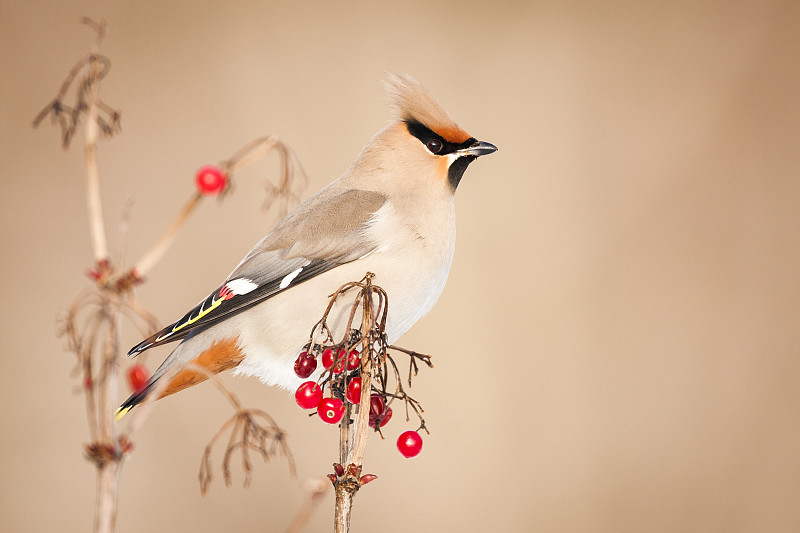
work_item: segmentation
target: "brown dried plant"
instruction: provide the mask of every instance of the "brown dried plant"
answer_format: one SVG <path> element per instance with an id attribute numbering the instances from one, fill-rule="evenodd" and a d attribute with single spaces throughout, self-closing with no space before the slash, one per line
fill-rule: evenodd
<path id="1" fill-rule="evenodd" d="M 120 333 L 124 318 L 128 319 L 144 337 L 159 329 L 158 321 L 134 296 L 133 287 L 140 283 L 171 246 L 179 230 L 204 196 L 195 191 L 165 233 L 152 245 L 130 269 L 121 268 L 122 260 L 112 261 L 109 255 L 102 209 L 97 152 L 98 135 L 111 136 L 120 131 L 121 113 L 102 101 L 99 96 L 101 80 L 109 73 L 112 62 L 98 51 L 106 32 L 106 24 L 85 17 L 80 20 L 97 34 L 91 50 L 72 67 L 53 100 L 34 118 L 33 125 L 38 126 L 47 115 L 60 128 L 62 147 L 67 150 L 83 122 L 85 138 L 87 206 L 94 263 L 87 273 L 94 284 L 80 293 L 66 312 L 59 333 L 67 339 L 67 349 L 77 357 L 74 375 L 79 376 L 85 403 L 90 439 L 84 450 L 87 458 L 97 468 L 97 488 L 94 523 L 94 532 L 110 532 L 115 530 L 119 473 L 124 457 L 132 448 L 132 434 L 142 423 L 152 401 L 160 395 L 160 388 L 156 388 L 125 430 L 119 432 L 113 420 L 117 404 L 117 373 L 125 359 L 120 350 Z M 255 450 L 267 459 L 278 453 L 287 457 L 293 473 L 294 463 L 285 441 L 285 434 L 265 412 L 245 408 L 220 382 L 214 380 L 235 406 L 236 413 L 211 442 L 229 427 L 233 430 L 223 467 L 227 481 L 230 476 L 230 458 L 233 450 L 242 449 L 246 483 L 250 478 L 252 469 L 248 453 Z M 305 184 L 306 178 L 294 153 L 275 136 L 266 136 L 250 143 L 220 165 L 227 177 L 228 191 L 234 174 L 272 151 L 277 151 L 282 164 L 278 185 L 267 183 L 267 208 L 276 202 L 283 213 L 298 196 L 298 189 Z M 71 90 L 73 97 L 70 104 L 66 103 Z M 119 248 L 124 251 L 124 241 Z"/>
<path id="2" fill-rule="evenodd" d="M 214 445 L 225 433 L 229 432 L 228 442 L 223 455 L 222 469 L 224 482 L 228 486 L 232 485 L 231 461 L 235 452 L 240 451 L 242 459 L 242 469 L 245 475 L 244 486 L 249 487 L 252 477 L 253 467 L 250 457 L 250 452 L 256 452 L 266 463 L 273 457 L 281 456 L 286 458 L 292 479 L 296 477 L 296 468 L 292 453 L 286 443 L 286 434 L 268 413 L 262 410 L 245 408 L 235 394 L 225 387 L 216 375 L 197 365 L 189 364 L 185 368 L 202 374 L 213 381 L 223 395 L 227 397 L 235 409 L 235 413 L 217 432 L 206 447 L 202 457 L 199 478 L 202 495 L 206 493 L 213 479 L 211 457 Z"/>

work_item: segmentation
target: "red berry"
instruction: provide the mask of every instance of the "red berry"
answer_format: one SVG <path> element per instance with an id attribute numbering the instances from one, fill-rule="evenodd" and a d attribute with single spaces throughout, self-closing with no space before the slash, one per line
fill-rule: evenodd
<path id="1" fill-rule="evenodd" d="M 397 447 L 399 451 L 404 457 L 409 458 L 414 457 L 420 453 L 422 446 L 422 437 L 415 431 L 410 431 L 410 430 L 401 434 L 397 442 Z"/>
<path id="2" fill-rule="evenodd" d="M 350 379 L 347 389 L 346 396 L 347 400 L 354 404 L 359 404 L 361 396 L 362 381 L 361 377 L 354 377 Z"/>
<path id="3" fill-rule="evenodd" d="M 127 370 L 127 377 L 130 388 L 137 393 L 143 391 L 147 383 L 149 376 L 149 372 L 146 366 L 142 364 L 134 364 Z"/>
<path id="4" fill-rule="evenodd" d="M 377 393 L 371 394 L 370 402 L 369 423 L 370 427 L 375 427 L 376 422 L 379 418 L 381 421 L 380 425 L 381 427 L 387 423 L 389 418 L 391 418 L 391 413 L 386 412 L 391 410 L 386 405 L 385 400 Z"/>
<path id="5" fill-rule="evenodd" d="M 323 350 L 322 357 L 322 362 L 324 369 L 328 369 L 332 366 L 334 359 L 334 352 L 332 348 L 327 348 Z"/>
<path id="6" fill-rule="evenodd" d="M 227 185 L 227 177 L 223 171 L 218 167 L 213 165 L 205 165 L 198 170 L 195 177 L 198 190 L 203 194 L 208 195 L 215 195 L 221 192 Z"/>
<path id="7" fill-rule="evenodd" d="M 317 408 L 317 412 L 320 418 L 325 422 L 331 424 L 338 423 L 343 417 L 345 409 L 343 402 L 337 398 L 324 398 L 319 404 Z"/>
<path id="8" fill-rule="evenodd" d="M 351 350 L 348 356 L 347 363 L 347 367 L 346 367 L 348 371 L 353 370 L 359 367 L 361 360 L 359 352 L 356 350 Z"/>
<path id="9" fill-rule="evenodd" d="M 386 404 L 382 396 L 376 393 L 372 393 L 370 399 L 370 416 L 378 416 L 384 412 L 386 408 Z"/>
<path id="10" fill-rule="evenodd" d="M 300 353 L 294 364 L 294 373 L 301 378 L 308 378 L 313 373 L 317 366 L 317 362 L 315 357 L 307 352 L 304 351 Z"/>
<path id="11" fill-rule="evenodd" d="M 369 421 L 369 425 L 374 428 L 377 421 L 380 418 L 379 427 L 383 427 L 391 420 L 392 416 L 392 408 L 387 406 L 382 416 L 375 416 L 377 417 L 370 416 Z"/>
<path id="12" fill-rule="evenodd" d="M 323 352 L 322 357 L 322 361 L 324 369 L 328 369 L 334 364 L 334 352 L 332 348 L 326 348 Z M 336 361 L 336 365 L 334 369 L 334 373 L 339 374 L 344 370 L 346 364 L 345 349 L 339 349 Z"/>
<path id="13" fill-rule="evenodd" d="M 303 409 L 312 409 L 317 407 L 321 402 L 323 394 L 322 390 L 316 382 L 312 381 L 307 381 L 300 385 L 295 394 L 296 403 Z"/>

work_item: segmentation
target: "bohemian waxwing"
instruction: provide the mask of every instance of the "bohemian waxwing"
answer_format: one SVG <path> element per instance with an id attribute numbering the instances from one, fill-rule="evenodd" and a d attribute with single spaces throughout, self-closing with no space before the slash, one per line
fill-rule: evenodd
<path id="1" fill-rule="evenodd" d="M 236 374 L 255 375 L 265 383 L 293 390 L 303 381 L 293 371 L 294 360 L 307 342 L 311 329 L 325 310 L 330 295 L 344 283 L 361 280 L 368 271 L 375 274 L 374 282 L 390 295 L 386 333 L 392 343 L 433 307 L 444 287 L 454 254 L 456 230 L 454 194 L 466 168 L 475 158 L 497 151 L 494 145 L 479 141 L 460 128 L 432 96 L 412 77 L 391 75 L 385 85 L 396 119 L 371 139 L 344 174 L 294 209 L 246 255 L 221 286 L 179 320 L 130 349 L 129 356 L 168 342 L 182 341 L 157 369 L 143 390 L 130 396 L 119 409 L 119 417 L 142 401 L 160 378 L 172 368 L 193 362 L 215 373 L 234 368 Z M 205 380 L 205 376 L 185 368 L 175 375 L 162 393 L 163 397 Z M 329 314 L 329 324 L 343 328 L 350 305 L 343 305 Z"/>

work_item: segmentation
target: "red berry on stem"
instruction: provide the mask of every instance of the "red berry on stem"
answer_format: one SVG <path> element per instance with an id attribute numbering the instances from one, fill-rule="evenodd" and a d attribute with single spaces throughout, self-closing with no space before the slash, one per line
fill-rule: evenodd
<path id="1" fill-rule="evenodd" d="M 355 377 L 351 378 L 347 387 L 346 396 L 347 400 L 354 404 L 359 404 L 361 396 L 362 381 L 361 377 Z"/>
<path id="2" fill-rule="evenodd" d="M 334 369 L 334 373 L 338 374 L 339 373 L 343 372 L 347 364 L 347 355 L 345 349 L 339 349 L 336 362 Z"/>
<path id="3" fill-rule="evenodd" d="M 299 386 L 294 396 L 299 406 L 304 409 L 312 409 L 317 407 L 321 402 L 323 395 L 322 390 L 316 382 L 312 381 L 307 381 Z"/>
<path id="4" fill-rule="evenodd" d="M 381 395 L 376 393 L 372 393 L 370 399 L 370 412 L 369 414 L 371 419 L 380 415 L 384 412 L 386 408 L 386 404 L 384 400 Z"/>
<path id="5" fill-rule="evenodd" d="M 127 372 L 127 377 L 130 388 L 135 392 L 141 392 L 146 386 L 149 376 L 149 371 L 145 365 L 136 363 L 130 367 Z"/>
<path id="6" fill-rule="evenodd" d="M 369 422 L 370 427 L 374 428 L 376 423 L 380 418 L 379 427 L 383 427 L 391 420 L 392 416 L 392 408 L 387 406 L 385 410 L 381 416 L 374 416 L 370 415 Z"/>
<path id="7" fill-rule="evenodd" d="M 337 398 L 325 398 L 318 405 L 317 410 L 319 417 L 325 422 L 331 424 L 338 423 L 343 417 L 345 409 L 343 402 Z"/>
<path id="8" fill-rule="evenodd" d="M 348 356 L 347 361 L 347 367 L 346 367 L 348 371 L 353 370 L 359 367 L 361 360 L 359 352 L 356 350 L 351 350 Z"/>
<path id="9" fill-rule="evenodd" d="M 313 373 L 317 366 L 316 358 L 311 354 L 305 351 L 300 353 L 294 364 L 294 373 L 301 378 L 308 378 Z"/>
<path id="10" fill-rule="evenodd" d="M 195 177 L 198 190 L 203 194 L 208 195 L 215 195 L 221 192 L 227 185 L 227 176 L 219 167 L 212 165 L 205 165 L 198 170 Z"/>
<path id="11" fill-rule="evenodd" d="M 329 348 L 324 348 L 322 355 L 322 361 L 323 367 L 327 370 L 332 366 L 334 358 L 334 353 L 333 349 Z"/>
<path id="12" fill-rule="evenodd" d="M 422 437 L 415 431 L 406 431 L 399 436 L 397 443 L 397 447 L 399 451 L 404 457 L 409 458 L 414 457 L 420 453 L 422 446 Z"/>
<path id="13" fill-rule="evenodd" d="M 344 370 L 346 363 L 346 353 L 344 349 L 339 349 L 338 354 L 336 357 L 336 364 L 334 369 L 334 373 L 339 374 Z M 324 369 L 328 369 L 334 364 L 334 352 L 332 348 L 326 348 L 323 352 L 322 357 L 322 361 Z"/>

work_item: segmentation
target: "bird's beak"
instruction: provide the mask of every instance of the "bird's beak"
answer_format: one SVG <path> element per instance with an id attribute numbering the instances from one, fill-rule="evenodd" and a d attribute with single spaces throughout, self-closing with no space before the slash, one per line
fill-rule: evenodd
<path id="1" fill-rule="evenodd" d="M 496 151 L 497 147 L 490 143 L 482 141 L 477 141 L 468 147 L 454 152 L 457 156 L 474 156 L 476 157 L 490 154 Z"/>

